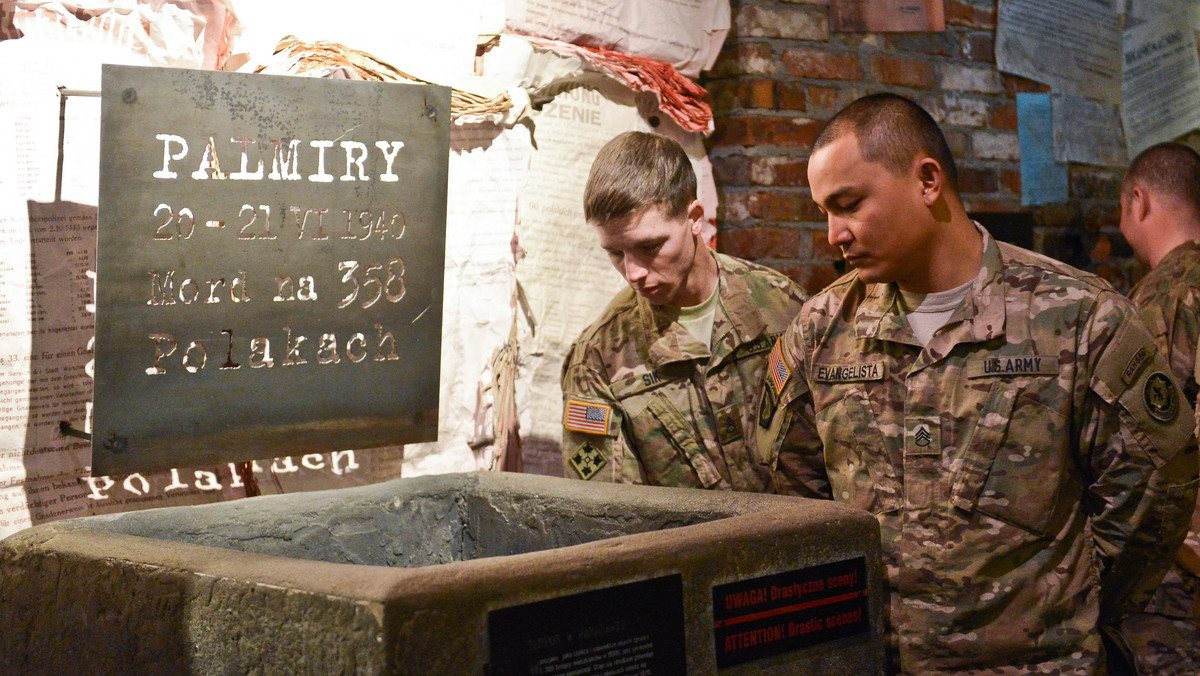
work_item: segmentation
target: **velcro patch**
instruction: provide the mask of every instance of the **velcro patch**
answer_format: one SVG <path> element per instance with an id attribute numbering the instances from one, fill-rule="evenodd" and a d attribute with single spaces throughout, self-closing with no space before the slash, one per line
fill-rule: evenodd
<path id="1" fill-rule="evenodd" d="M 594 476 L 607 464 L 607 460 L 599 449 L 590 442 L 584 442 L 569 459 L 569 463 L 584 480 L 589 480 Z"/>
<path id="2" fill-rule="evenodd" d="M 968 369 L 968 377 L 973 378 L 1030 375 L 1058 375 L 1060 371 L 1060 362 L 1058 357 L 1041 355 L 1018 355 L 1014 356 L 993 356 L 972 363 Z"/>
<path id="3" fill-rule="evenodd" d="M 743 438 L 743 432 L 740 412 L 736 406 L 732 405 L 716 413 L 718 439 L 723 446 L 733 443 Z"/>
<path id="4" fill-rule="evenodd" d="M 783 332 L 778 333 L 763 335 L 747 343 L 742 344 L 734 350 L 731 356 L 732 360 L 738 360 L 750 356 L 766 352 L 772 348 L 774 344 Z"/>
<path id="5" fill-rule="evenodd" d="M 568 400 L 564 413 L 563 427 L 572 431 L 593 434 L 604 435 L 608 434 L 608 425 L 612 410 L 610 406 L 602 404 L 572 400 Z"/>
<path id="6" fill-rule="evenodd" d="M 764 383 L 762 394 L 760 398 L 758 416 L 758 425 L 764 429 L 769 429 L 779 400 L 778 395 L 770 383 Z"/>
<path id="7" fill-rule="evenodd" d="M 776 340 L 775 344 L 770 354 L 768 362 L 768 371 L 774 390 L 776 396 L 781 394 L 787 382 L 790 378 L 791 372 L 784 360 L 782 353 L 782 346 L 780 340 Z"/>
<path id="8" fill-rule="evenodd" d="M 813 370 L 813 380 L 818 382 L 833 383 L 871 381 L 883 380 L 884 375 L 884 367 L 882 362 L 865 362 L 854 364 L 817 364 Z"/>
<path id="9" fill-rule="evenodd" d="M 1122 380 L 1127 386 L 1133 384 L 1136 380 L 1141 368 L 1151 356 L 1150 350 L 1145 347 L 1141 347 L 1137 351 L 1129 360 L 1122 372 L 1121 376 Z"/>
<path id="10" fill-rule="evenodd" d="M 1179 392 L 1173 381 L 1160 370 L 1148 376 L 1143 389 L 1143 399 L 1147 412 L 1156 419 L 1163 422 L 1170 422 L 1176 417 L 1179 411 Z"/>

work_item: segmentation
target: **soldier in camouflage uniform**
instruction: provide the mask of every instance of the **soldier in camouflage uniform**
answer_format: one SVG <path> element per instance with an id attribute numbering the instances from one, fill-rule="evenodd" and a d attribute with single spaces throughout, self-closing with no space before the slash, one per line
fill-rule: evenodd
<path id="1" fill-rule="evenodd" d="M 955 166 L 941 131 L 925 111 L 903 97 L 883 93 L 857 100 L 833 118 L 815 142 L 808 170 L 813 199 L 828 216 L 829 240 L 856 269 L 808 301 L 771 354 L 766 393 L 778 402 L 759 454 L 774 454 L 771 431 L 799 416 L 815 420 L 834 498 L 874 513 L 879 522 L 891 596 L 886 615 L 890 668 L 908 674 L 1105 673 L 1107 656 L 1100 632 L 1143 605 L 1182 541 L 1196 492 L 1197 457 L 1191 417 L 1160 353 L 1130 303 L 1097 277 L 993 239 L 968 217 L 958 196 Z M 788 449 L 779 449 L 780 475 L 788 473 Z"/>
<path id="2" fill-rule="evenodd" d="M 1140 261 L 1152 269 L 1131 291 L 1130 298 L 1139 310 L 1158 347 L 1165 354 L 1173 376 L 1182 387 L 1188 406 L 1195 407 L 1197 390 L 1195 374 L 1197 342 L 1200 338 L 1200 241 L 1200 156 L 1190 147 L 1175 143 L 1162 143 L 1147 149 L 1132 161 L 1123 183 L 1121 197 L 1121 229 Z M 1194 511 L 1191 528 L 1173 567 L 1169 570 L 1143 613 L 1135 614 L 1122 623 L 1122 633 L 1128 638 L 1141 673 L 1158 675 L 1200 675 L 1200 633 L 1197 629 L 1197 597 L 1200 593 L 1200 524 Z"/>
<path id="3" fill-rule="evenodd" d="M 759 492 L 771 490 L 770 458 L 754 456 L 758 395 L 769 350 L 807 297 L 797 285 L 774 270 L 710 251 L 699 237 L 705 214 L 696 194 L 696 177 L 684 150 L 672 140 L 653 134 L 630 132 L 612 139 L 596 157 L 585 189 L 585 216 L 598 232 L 601 245 L 629 284 L 572 346 L 563 366 L 564 420 L 563 455 L 565 476 L 588 480 Z M 813 473 L 798 472 L 796 493 L 827 496 L 822 466 L 812 462 Z M 813 429 L 801 423 L 784 433 L 786 446 L 802 435 L 810 448 Z"/>

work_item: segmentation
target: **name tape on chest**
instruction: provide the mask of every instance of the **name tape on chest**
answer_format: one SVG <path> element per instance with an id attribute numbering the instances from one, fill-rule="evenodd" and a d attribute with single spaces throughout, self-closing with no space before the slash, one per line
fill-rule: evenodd
<path id="1" fill-rule="evenodd" d="M 884 378 L 885 368 L 881 362 L 866 362 L 850 364 L 819 364 L 814 367 L 813 377 L 815 381 L 826 383 L 837 383 L 871 381 L 878 381 Z"/>
<path id="2" fill-rule="evenodd" d="M 1019 355 L 1017 356 L 1007 356 L 989 357 L 974 363 L 968 368 L 968 377 L 976 378 L 981 377 L 993 377 L 1027 375 L 1057 375 L 1060 370 L 1060 363 L 1058 357 L 1038 355 Z"/>

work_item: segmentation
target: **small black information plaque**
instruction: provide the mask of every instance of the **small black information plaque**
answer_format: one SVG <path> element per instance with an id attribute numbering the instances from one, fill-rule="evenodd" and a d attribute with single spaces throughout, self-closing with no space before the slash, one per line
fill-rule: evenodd
<path id="1" fill-rule="evenodd" d="M 107 65 L 103 66 L 93 441 L 93 473 L 116 474 L 351 448 L 363 448 L 432 440 L 437 430 L 450 106 L 448 87 Z"/>
<path id="2" fill-rule="evenodd" d="M 490 662 L 487 672 L 488 676 L 555 676 L 601 674 L 612 676 L 672 676 L 686 673 L 681 575 L 671 575 L 493 611 L 488 616 Z"/>
<path id="3" fill-rule="evenodd" d="M 867 632 L 869 628 L 868 605 L 864 558 L 847 560 L 713 587 L 714 634 L 717 666 L 723 668 L 796 650 L 805 647 Z"/>

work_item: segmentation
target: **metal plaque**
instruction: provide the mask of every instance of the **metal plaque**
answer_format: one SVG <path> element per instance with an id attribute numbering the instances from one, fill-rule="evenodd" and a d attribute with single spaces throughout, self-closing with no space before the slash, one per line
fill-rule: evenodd
<path id="1" fill-rule="evenodd" d="M 485 672 L 491 676 L 516 676 L 520 675 L 567 676 L 571 674 L 627 674 L 670 675 L 686 673 L 686 663 L 682 576 L 675 574 L 491 611 L 488 615 L 489 664 Z"/>
<path id="2" fill-rule="evenodd" d="M 865 558 L 850 559 L 712 587 L 716 665 L 721 669 L 827 642 L 868 633 L 870 629 Z"/>
<path id="3" fill-rule="evenodd" d="M 349 448 L 363 448 L 433 440 L 437 430 L 450 101 L 446 87 L 106 65 L 102 75 L 102 114 L 93 433 L 93 473 L 118 474 Z"/>

